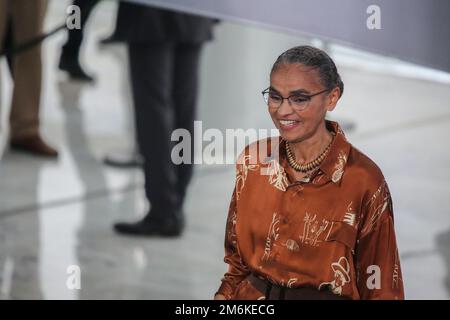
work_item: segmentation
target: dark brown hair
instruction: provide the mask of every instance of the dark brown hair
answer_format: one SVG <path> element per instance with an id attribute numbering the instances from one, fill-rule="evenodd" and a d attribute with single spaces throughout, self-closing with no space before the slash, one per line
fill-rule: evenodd
<path id="1" fill-rule="evenodd" d="M 344 89 L 344 85 L 338 72 L 334 62 L 327 53 L 320 49 L 310 46 L 304 45 L 306 46 L 296 46 L 282 53 L 277 59 L 273 65 L 271 72 L 272 73 L 282 64 L 298 63 L 315 68 L 316 68 L 322 84 L 326 89 L 331 90 L 337 87 L 340 89 L 340 96 L 342 96 Z"/>

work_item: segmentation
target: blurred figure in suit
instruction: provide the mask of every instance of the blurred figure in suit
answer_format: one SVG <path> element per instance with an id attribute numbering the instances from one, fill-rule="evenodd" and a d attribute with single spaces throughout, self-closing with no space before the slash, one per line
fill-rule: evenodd
<path id="1" fill-rule="evenodd" d="M 10 61 L 11 72 L 14 84 L 10 117 L 10 147 L 15 150 L 19 150 L 36 155 L 50 157 L 56 157 L 58 152 L 43 141 L 39 132 L 39 115 L 41 92 L 42 71 L 41 50 L 41 45 L 37 45 L 29 49 L 13 54 Z M 0 0 L 0 52 L 2 52 L 8 29 L 10 33 L 10 45 L 16 47 L 28 42 L 42 34 L 45 14 L 47 6 L 47 0 Z"/>
<path id="2" fill-rule="evenodd" d="M 117 223 L 114 227 L 118 233 L 140 235 L 178 236 L 183 232 L 184 223 L 183 204 L 187 188 L 192 175 L 192 164 L 174 165 L 171 159 L 171 149 L 174 144 L 171 140 L 171 132 L 177 128 L 184 128 L 192 134 L 195 115 L 198 80 L 199 63 L 202 46 L 205 42 L 212 39 L 212 28 L 215 21 L 208 18 L 146 6 L 120 2 L 115 35 L 116 40 L 127 42 L 132 89 L 135 111 L 136 132 L 139 150 L 144 162 L 143 166 L 145 177 L 145 194 L 151 205 L 151 209 L 144 219 L 135 223 Z"/>
<path id="3" fill-rule="evenodd" d="M 72 5 L 80 7 L 81 17 L 81 29 L 76 29 L 68 30 L 68 37 L 66 43 L 63 45 L 59 65 L 59 69 L 66 72 L 73 79 L 81 81 L 91 82 L 95 79 L 84 71 L 80 64 L 79 59 L 80 50 L 84 35 L 84 27 L 94 8 L 98 4 L 100 0 L 74 0 Z"/>

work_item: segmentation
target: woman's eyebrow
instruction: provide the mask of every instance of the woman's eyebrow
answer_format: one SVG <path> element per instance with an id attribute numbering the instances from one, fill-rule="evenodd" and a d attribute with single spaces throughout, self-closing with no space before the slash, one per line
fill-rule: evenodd
<path id="1" fill-rule="evenodd" d="M 307 95 L 311 92 L 305 89 L 295 89 L 297 90 L 290 91 L 290 95 Z M 278 94 L 280 94 L 280 92 L 275 88 L 271 86 L 270 85 L 269 89 L 274 92 Z"/>
<path id="2" fill-rule="evenodd" d="M 290 94 L 293 95 L 297 94 L 300 95 L 306 95 L 310 94 L 310 91 L 309 91 L 305 89 L 298 89 L 296 90 L 290 91 Z"/>
<path id="3" fill-rule="evenodd" d="M 276 89 L 274 87 L 270 86 L 269 89 L 269 90 L 274 92 L 278 94 L 280 94 L 280 92 Z"/>

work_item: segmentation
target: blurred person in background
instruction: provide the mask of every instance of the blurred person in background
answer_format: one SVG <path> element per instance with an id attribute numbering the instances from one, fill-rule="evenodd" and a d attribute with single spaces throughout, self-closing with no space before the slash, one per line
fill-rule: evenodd
<path id="1" fill-rule="evenodd" d="M 23 151 L 35 155 L 57 158 L 57 151 L 46 143 L 42 138 L 39 131 L 39 116 L 41 92 L 42 70 L 41 45 L 39 44 L 20 52 L 14 53 L 11 57 L 11 74 L 14 83 L 13 87 L 12 102 L 10 114 L 10 132 L 9 137 L 11 149 Z M 2 52 L 7 33 L 10 32 L 10 45 L 14 47 L 24 44 L 41 35 L 43 31 L 43 26 L 47 5 L 47 0 L 0 0 L 0 52 Z"/>
<path id="2" fill-rule="evenodd" d="M 59 69 L 66 72 L 72 79 L 81 81 L 90 82 L 94 81 L 93 77 L 85 72 L 81 66 L 80 61 L 80 50 L 84 36 L 84 28 L 94 8 L 101 0 L 74 0 L 72 5 L 79 7 L 81 15 L 80 20 L 80 29 L 72 29 L 68 30 L 68 35 L 66 43 L 63 45 L 60 58 Z"/>
<path id="3" fill-rule="evenodd" d="M 180 236 L 184 228 L 184 220 L 183 205 L 186 191 L 192 175 L 192 164 L 175 165 L 171 159 L 171 151 L 174 144 L 171 140 L 171 135 L 174 129 L 183 128 L 193 134 L 193 124 L 195 115 L 198 85 L 198 73 L 201 50 L 204 43 L 212 38 L 213 19 L 141 5 L 120 2 L 115 37 L 118 41 L 127 42 L 128 49 L 132 91 L 134 103 L 136 128 L 139 151 L 143 158 L 143 166 L 145 178 L 145 194 L 151 205 L 150 210 L 142 220 L 132 223 L 118 223 L 114 225 L 116 231 L 123 234 L 151 236 Z"/>

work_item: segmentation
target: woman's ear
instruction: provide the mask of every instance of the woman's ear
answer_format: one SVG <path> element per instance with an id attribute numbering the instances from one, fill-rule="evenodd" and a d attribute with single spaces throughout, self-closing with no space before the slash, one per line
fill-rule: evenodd
<path id="1" fill-rule="evenodd" d="M 327 99 L 327 108 L 326 106 L 327 111 L 333 111 L 336 106 L 341 94 L 340 91 L 341 90 L 337 87 L 336 87 L 328 94 Z"/>

